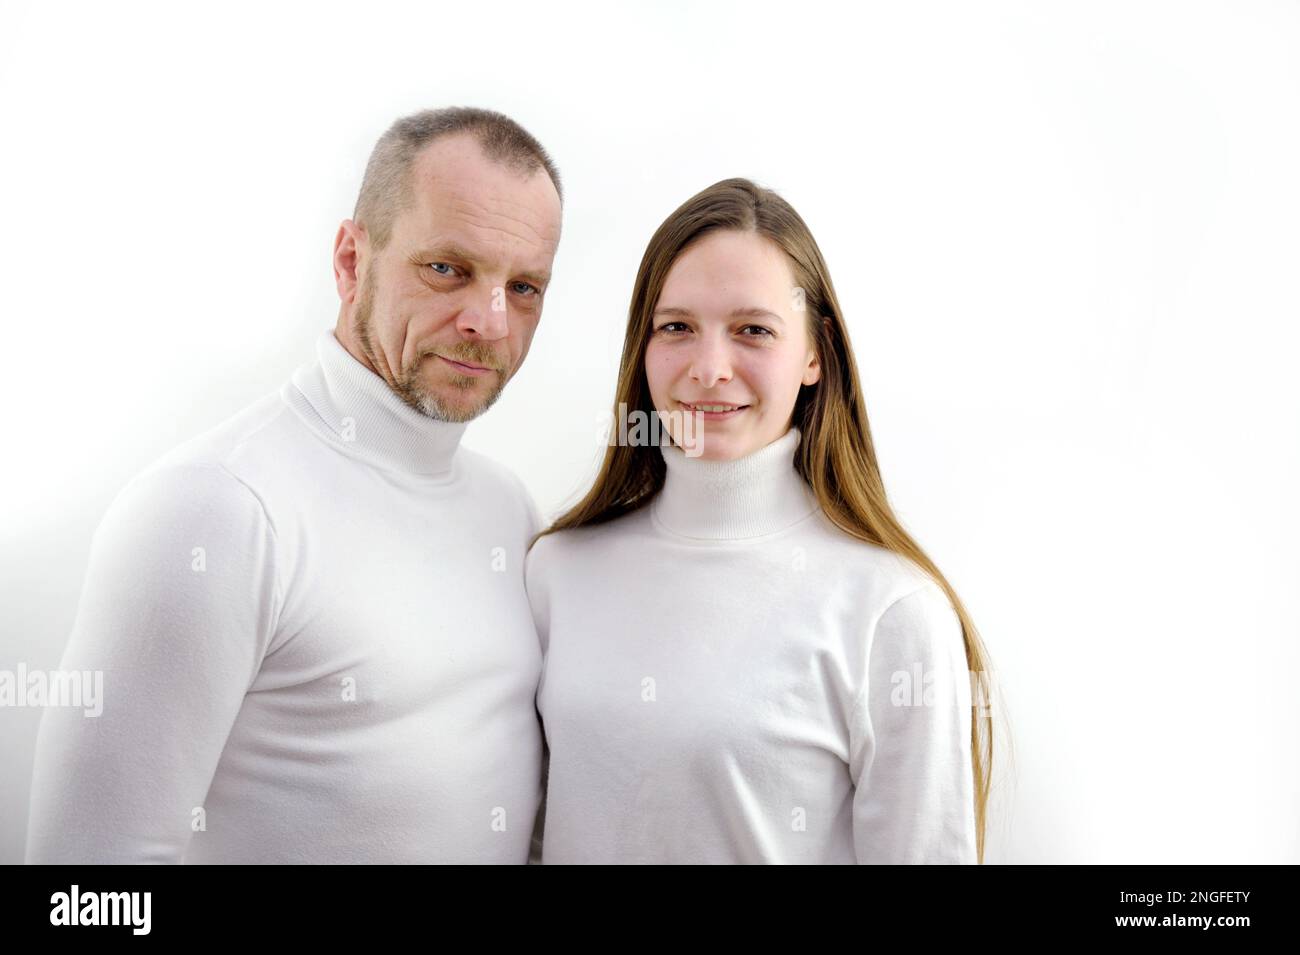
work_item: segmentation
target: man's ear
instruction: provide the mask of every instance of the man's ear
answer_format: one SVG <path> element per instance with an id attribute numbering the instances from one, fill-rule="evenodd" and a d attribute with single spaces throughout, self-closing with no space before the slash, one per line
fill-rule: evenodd
<path id="1" fill-rule="evenodd" d="M 347 218 L 340 226 L 335 238 L 333 258 L 333 267 L 337 290 L 342 301 L 350 304 L 356 296 L 360 282 L 360 270 L 363 260 L 368 254 L 368 240 L 365 227 Z"/>

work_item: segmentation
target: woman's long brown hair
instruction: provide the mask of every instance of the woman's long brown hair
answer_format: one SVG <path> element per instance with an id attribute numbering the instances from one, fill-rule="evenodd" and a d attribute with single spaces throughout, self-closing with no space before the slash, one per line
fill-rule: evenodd
<path id="1" fill-rule="evenodd" d="M 645 372 L 644 355 L 652 327 L 652 317 L 669 270 L 680 255 L 703 236 L 718 229 L 755 232 L 774 242 L 790 259 L 797 288 L 802 288 L 809 332 L 821 364 L 820 382 L 800 388 L 791 422 L 802 432 L 794 466 L 814 491 L 826 516 L 847 534 L 910 559 L 942 587 L 961 621 L 974 704 L 971 740 L 978 859 L 983 862 L 993 763 L 992 707 L 989 658 L 973 622 L 951 585 L 900 523 L 888 501 L 876 457 L 856 366 L 841 309 L 825 261 L 808 227 L 792 206 L 777 194 L 746 179 L 732 178 L 713 184 L 684 203 L 663 222 L 649 242 L 636 276 L 614 402 L 614 415 L 643 411 L 646 421 L 655 413 Z M 605 522 L 645 505 L 663 486 L 666 468 L 658 445 L 610 442 L 591 490 L 538 536 Z"/>

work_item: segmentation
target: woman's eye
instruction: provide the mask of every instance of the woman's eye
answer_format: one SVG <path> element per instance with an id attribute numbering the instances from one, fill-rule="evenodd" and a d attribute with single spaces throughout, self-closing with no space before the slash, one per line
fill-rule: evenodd
<path id="1" fill-rule="evenodd" d="M 757 330 L 759 334 L 756 336 L 749 336 L 752 337 L 770 336 L 772 334 L 771 330 L 763 326 L 751 325 L 746 327 L 742 330 L 747 332 L 752 329 Z"/>
<path id="2" fill-rule="evenodd" d="M 671 332 L 676 331 L 685 327 L 685 324 L 681 322 L 668 322 L 661 325 L 655 331 L 662 332 Z"/>

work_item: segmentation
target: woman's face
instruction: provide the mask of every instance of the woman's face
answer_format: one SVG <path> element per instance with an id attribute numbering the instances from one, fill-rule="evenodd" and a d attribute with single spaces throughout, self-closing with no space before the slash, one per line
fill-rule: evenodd
<path id="1" fill-rule="evenodd" d="M 646 373 L 652 399 L 677 445 L 687 448 L 695 441 L 702 459 L 727 460 L 745 456 L 776 440 L 788 430 L 800 386 L 816 383 L 821 371 L 807 328 L 803 291 L 795 286 L 790 260 L 778 246 L 757 233 L 722 229 L 708 234 L 680 255 L 668 273 L 652 319 L 652 330 L 645 354 Z"/>

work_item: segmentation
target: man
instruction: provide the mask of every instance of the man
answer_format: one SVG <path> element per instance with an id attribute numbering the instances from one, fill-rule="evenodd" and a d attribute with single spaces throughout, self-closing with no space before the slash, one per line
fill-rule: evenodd
<path id="1" fill-rule="evenodd" d="M 337 232 L 332 266 L 341 303 L 336 327 L 321 334 L 315 361 L 299 369 L 281 390 L 155 462 L 120 492 L 96 534 L 78 617 L 61 669 L 103 672 L 103 713 L 94 719 L 68 707 L 45 711 L 38 740 L 27 851 L 28 862 L 526 862 L 540 798 L 543 743 L 534 703 L 541 659 L 521 576 L 526 543 L 540 523 L 530 496 L 508 469 L 458 445 L 468 422 L 489 408 L 522 364 L 536 329 L 561 229 L 559 177 L 542 146 L 507 116 L 455 107 L 398 120 L 373 149 L 354 214 Z"/>

